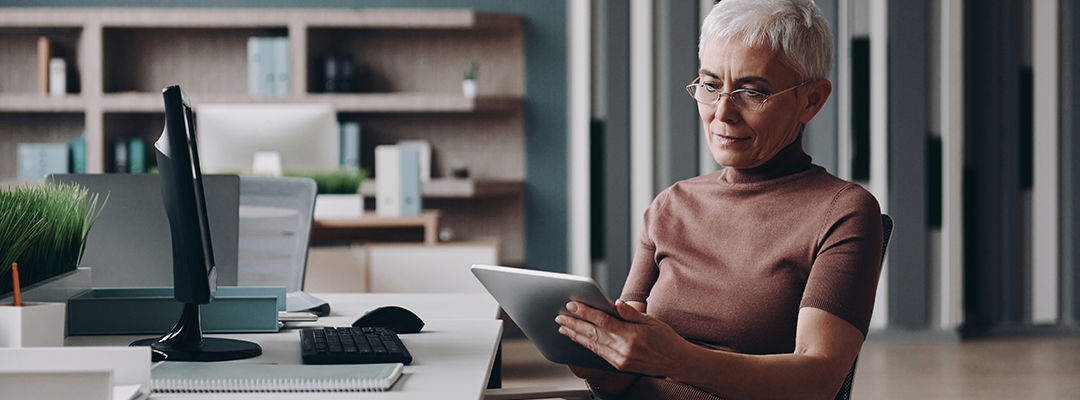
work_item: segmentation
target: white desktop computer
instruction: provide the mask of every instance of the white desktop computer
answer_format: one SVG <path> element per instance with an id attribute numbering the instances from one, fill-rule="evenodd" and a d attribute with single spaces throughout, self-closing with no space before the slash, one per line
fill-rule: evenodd
<path id="1" fill-rule="evenodd" d="M 304 171 L 325 170 L 338 168 L 339 150 L 339 137 L 336 111 L 330 104 L 203 104 L 196 107 L 199 151 L 203 170 L 209 173 L 232 173 L 249 174 L 262 171 Z M 267 164 L 280 162 L 280 166 Z"/>

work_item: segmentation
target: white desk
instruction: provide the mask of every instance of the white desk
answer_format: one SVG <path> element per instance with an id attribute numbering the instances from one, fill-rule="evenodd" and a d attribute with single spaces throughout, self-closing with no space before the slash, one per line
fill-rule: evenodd
<path id="1" fill-rule="evenodd" d="M 152 394 L 152 399 L 192 398 L 201 399 L 481 399 L 486 386 L 502 330 L 502 321 L 496 320 L 499 307 L 488 294 L 314 294 L 330 303 L 332 312 L 330 316 L 321 318 L 318 323 L 301 325 L 349 326 L 363 312 L 382 305 L 399 305 L 412 311 L 426 322 L 421 333 L 399 335 L 415 360 L 406 367 L 402 376 L 389 391 L 373 393 L 246 393 L 184 394 Z M 242 362 L 297 364 L 301 362 L 298 330 L 285 329 L 280 332 L 271 334 L 236 334 L 207 336 L 228 337 L 257 342 L 263 347 L 263 355 L 253 359 L 233 361 Z M 126 345 L 132 341 L 148 336 L 119 335 L 115 336 L 74 336 L 65 338 L 65 346 L 78 346 Z"/>

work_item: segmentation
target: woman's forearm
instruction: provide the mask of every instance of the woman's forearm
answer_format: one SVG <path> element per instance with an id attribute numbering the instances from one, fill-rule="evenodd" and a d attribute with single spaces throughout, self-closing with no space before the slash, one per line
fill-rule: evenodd
<path id="1" fill-rule="evenodd" d="M 819 355 L 804 354 L 751 355 L 699 348 L 685 354 L 687 362 L 680 364 L 667 378 L 693 386 L 730 400 L 747 399 L 788 399 L 792 398 L 813 399 L 833 399 L 843 381 L 842 375 L 838 380 L 836 372 L 841 369 L 835 361 Z"/>

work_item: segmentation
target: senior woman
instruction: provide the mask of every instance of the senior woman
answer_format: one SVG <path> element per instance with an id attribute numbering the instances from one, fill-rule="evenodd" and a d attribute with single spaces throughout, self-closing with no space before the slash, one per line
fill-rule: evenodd
<path id="1" fill-rule="evenodd" d="M 715 160 L 727 169 L 679 182 L 660 193 L 648 208 L 630 272 L 617 305 L 618 319 L 576 301 L 566 305 L 571 314 L 557 317 L 560 332 L 606 359 L 621 372 L 610 372 L 571 367 L 601 398 L 684 399 L 798 398 L 833 399 L 863 344 L 871 315 L 880 266 L 882 230 L 879 207 L 875 198 L 860 186 L 840 179 L 813 164 L 801 147 L 802 128 L 819 111 L 831 92 L 832 37 L 826 20 L 812 0 L 721 0 L 704 20 L 699 46 L 700 74 L 687 88 L 697 103 L 708 146 Z"/>

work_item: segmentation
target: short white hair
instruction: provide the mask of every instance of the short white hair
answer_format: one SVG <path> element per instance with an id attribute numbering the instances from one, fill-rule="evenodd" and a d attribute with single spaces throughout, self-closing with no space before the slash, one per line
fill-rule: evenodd
<path id="1" fill-rule="evenodd" d="M 702 56 L 706 41 L 713 40 L 741 39 L 747 46 L 769 45 L 771 49 L 782 53 L 782 61 L 795 71 L 800 80 L 828 78 L 833 65 L 833 39 L 828 22 L 817 5 L 811 0 L 722 0 L 715 5 L 703 22 L 699 44 L 699 60 Z"/>

